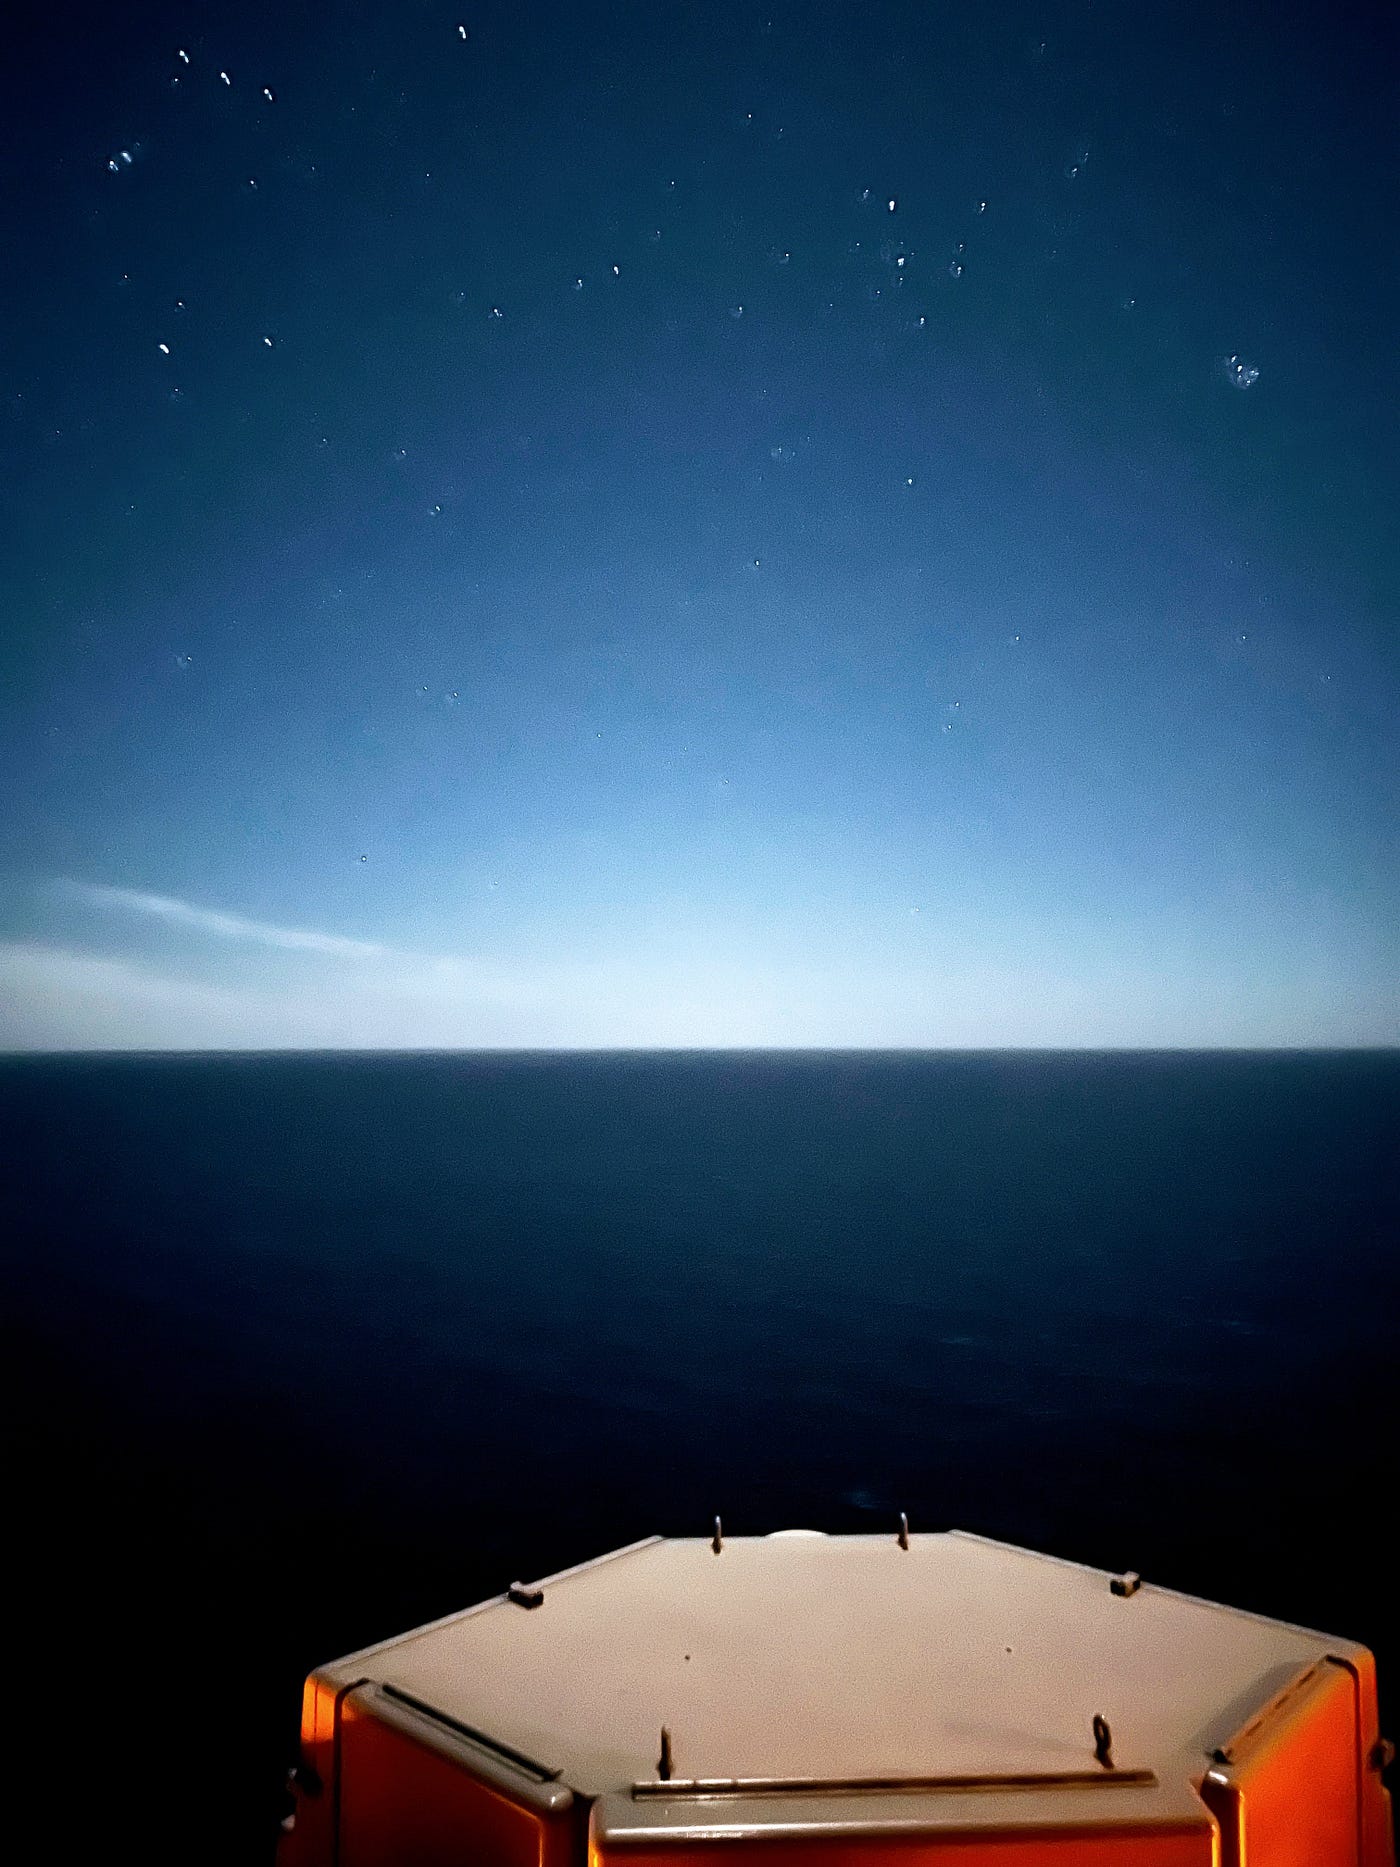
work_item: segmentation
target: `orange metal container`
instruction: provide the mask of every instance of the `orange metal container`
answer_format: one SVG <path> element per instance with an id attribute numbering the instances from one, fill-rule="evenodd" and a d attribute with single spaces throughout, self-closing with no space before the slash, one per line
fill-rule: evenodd
<path id="1" fill-rule="evenodd" d="M 278 1867 L 715 1867 L 738 1847 L 758 1849 L 768 1867 L 1395 1867 L 1371 1654 L 1361 1646 L 961 1533 L 833 1538 L 810 1532 L 726 1539 L 652 1539 L 319 1669 L 306 1684 L 297 1810 Z"/>

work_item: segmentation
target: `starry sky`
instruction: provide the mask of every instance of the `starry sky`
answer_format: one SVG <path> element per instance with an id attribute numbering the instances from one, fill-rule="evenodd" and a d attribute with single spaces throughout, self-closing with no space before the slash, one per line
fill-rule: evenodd
<path id="1" fill-rule="evenodd" d="M 1395 23 L 1347 6 L 1009 4 L 987 8 L 888 0 L 277 5 L 22 7 L 6 55 L 0 399 L 0 1047 L 840 1045 L 1350 1045 L 1397 1043 L 1399 589 Z"/>

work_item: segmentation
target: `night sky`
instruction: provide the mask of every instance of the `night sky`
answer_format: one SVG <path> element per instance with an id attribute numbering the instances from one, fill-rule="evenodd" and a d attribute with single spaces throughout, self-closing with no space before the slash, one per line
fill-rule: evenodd
<path id="1" fill-rule="evenodd" d="M 1393 18 L 1330 6 L 941 5 L 849 0 L 275 6 L 23 8 L 6 44 L 0 404 L 0 1046 L 1358 1044 L 1397 1042 L 1398 445 L 1397 56 Z"/>

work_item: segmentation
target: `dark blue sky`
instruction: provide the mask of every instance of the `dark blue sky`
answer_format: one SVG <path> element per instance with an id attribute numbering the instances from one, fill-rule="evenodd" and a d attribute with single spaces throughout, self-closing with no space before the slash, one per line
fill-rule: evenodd
<path id="1" fill-rule="evenodd" d="M 20 26 L 6 75 L 0 547 L 0 1044 L 1297 1044 L 1399 1042 L 1397 810 L 1397 42 L 1379 13 L 1317 7 L 950 6 L 762 0 L 755 4 L 60 8 Z"/>

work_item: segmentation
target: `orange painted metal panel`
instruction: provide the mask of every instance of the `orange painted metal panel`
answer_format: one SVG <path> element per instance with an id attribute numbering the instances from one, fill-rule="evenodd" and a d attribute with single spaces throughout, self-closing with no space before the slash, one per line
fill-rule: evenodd
<path id="1" fill-rule="evenodd" d="M 1221 1822 L 1223 1867 L 1390 1867 L 1390 1856 L 1366 1847 L 1362 1808 L 1366 1771 L 1360 1743 L 1356 1678 L 1348 1666 L 1327 1659 L 1298 1678 L 1225 1746 L 1202 1784 L 1201 1795 Z"/>
<path id="2" fill-rule="evenodd" d="M 575 1856 L 573 1820 L 543 1815 L 482 1782 L 457 1760 L 415 1742 L 412 1737 L 384 1722 L 352 1691 L 342 1703 L 339 1757 L 338 1867 L 476 1867 L 565 1867 Z"/>
<path id="3" fill-rule="evenodd" d="M 301 1725 L 300 1754 L 294 1826 L 282 1833 L 277 1854 L 277 1867 L 327 1867 L 334 1859 L 334 1785 L 337 1690 L 314 1674 L 305 1681 Z M 308 1792 L 307 1783 L 315 1785 L 314 1793 Z"/>

